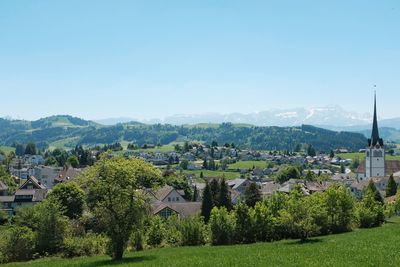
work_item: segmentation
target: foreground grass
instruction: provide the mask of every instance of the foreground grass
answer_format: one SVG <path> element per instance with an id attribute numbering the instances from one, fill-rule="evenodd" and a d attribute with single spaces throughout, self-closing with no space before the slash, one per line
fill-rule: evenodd
<path id="1" fill-rule="evenodd" d="M 122 262 L 112 262 L 105 256 L 87 258 L 65 259 L 51 258 L 25 263 L 11 264 L 6 266 L 52 267 L 75 266 L 91 267 L 100 266 L 214 266 L 342 266 L 400 266 L 400 219 L 396 218 L 379 229 L 360 230 L 350 233 L 315 238 L 306 243 L 301 243 L 297 241 L 284 241 L 272 243 L 216 247 L 194 247 L 157 249 L 138 253 L 129 253 Z"/>

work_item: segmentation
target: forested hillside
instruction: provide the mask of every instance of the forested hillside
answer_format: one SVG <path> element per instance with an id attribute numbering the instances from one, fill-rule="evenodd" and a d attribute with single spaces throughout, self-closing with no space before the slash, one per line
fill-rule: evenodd
<path id="1" fill-rule="evenodd" d="M 125 141 L 139 145 L 148 144 L 168 144 L 174 141 L 189 140 L 203 141 L 209 143 L 216 141 L 221 144 L 228 143 L 234 143 L 240 147 L 263 150 L 293 150 L 297 144 L 311 144 L 318 150 L 328 151 L 337 148 L 346 148 L 352 150 L 357 150 L 364 147 L 367 142 L 363 134 L 344 132 L 337 132 L 306 125 L 299 127 L 260 127 L 227 123 L 219 124 L 204 124 L 185 126 L 177 126 L 156 124 L 150 125 L 135 122 L 110 126 L 104 126 L 91 122 L 69 116 L 53 116 L 35 121 L 8 120 L 0 119 L 0 144 L 8 146 L 18 143 L 36 142 L 40 148 L 46 148 L 55 143 L 71 148 L 77 145 L 85 145 L 108 144 Z"/>

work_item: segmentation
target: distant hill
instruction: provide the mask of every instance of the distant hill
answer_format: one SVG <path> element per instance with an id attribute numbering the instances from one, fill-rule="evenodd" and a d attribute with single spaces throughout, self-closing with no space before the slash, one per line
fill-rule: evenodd
<path id="1" fill-rule="evenodd" d="M 135 143 L 139 145 L 146 144 L 168 144 L 174 141 L 189 140 L 203 141 L 210 143 L 215 140 L 220 144 L 229 143 L 234 143 L 244 148 L 268 150 L 293 150 L 297 144 L 311 144 L 318 150 L 328 151 L 337 148 L 346 148 L 352 150 L 357 150 L 365 147 L 366 139 L 361 133 L 337 132 L 306 125 L 294 127 L 262 127 L 245 124 L 233 124 L 229 123 L 217 124 L 205 124 L 178 126 L 163 124 L 146 124 L 135 122 L 106 126 L 91 121 L 87 121 L 70 116 L 61 115 L 41 119 L 36 121 L 10 120 L 0 119 L 0 144 L 10 146 L 16 143 L 27 143 L 33 141 L 41 148 L 56 147 L 72 148 L 77 145 L 85 145 L 108 144 L 124 141 Z"/>

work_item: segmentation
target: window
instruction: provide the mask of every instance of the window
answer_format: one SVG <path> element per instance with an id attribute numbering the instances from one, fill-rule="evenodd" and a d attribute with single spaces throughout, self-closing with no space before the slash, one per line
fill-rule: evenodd
<path id="1" fill-rule="evenodd" d="M 171 202 L 171 197 L 168 197 L 168 202 Z"/>
<path id="2" fill-rule="evenodd" d="M 176 201 L 179 202 L 180 201 L 178 196 L 177 198 L 176 196 Z"/>
<path id="3" fill-rule="evenodd" d="M 170 209 L 168 208 L 163 209 L 160 213 L 160 216 L 166 219 L 172 215 L 173 215 L 174 212 Z"/>

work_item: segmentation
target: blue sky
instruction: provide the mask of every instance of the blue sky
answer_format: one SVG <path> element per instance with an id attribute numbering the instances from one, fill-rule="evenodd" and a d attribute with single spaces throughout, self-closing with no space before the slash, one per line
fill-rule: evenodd
<path id="1" fill-rule="evenodd" d="M 400 116 L 398 105 L 400 94 L 400 1 L 393 0 L 312 1 L 308 0 L 244 1 L 203 0 L 199 1 L 180 0 L 136 1 L 110 0 L 106 1 L 54 0 L 17 1 L 0 0 L 0 116 L 31 119 L 57 114 L 68 114 L 91 119 L 114 117 L 159 118 L 174 114 L 250 112 L 279 108 L 310 107 L 332 105 L 339 105 L 349 111 L 372 112 L 373 84 L 377 85 L 380 116 L 385 117 Z"/>

